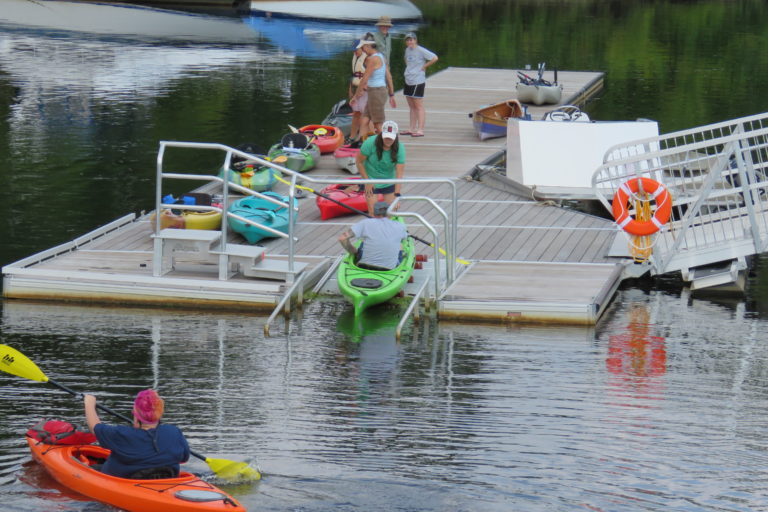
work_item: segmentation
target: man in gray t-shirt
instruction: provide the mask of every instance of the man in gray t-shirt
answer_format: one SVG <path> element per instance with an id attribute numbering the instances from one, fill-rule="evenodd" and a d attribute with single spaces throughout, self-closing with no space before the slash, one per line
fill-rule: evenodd
<path id="1" fill-rule="evenodd" d="M 362 220 L 344 231 L 339 237 L 339 241 L 346 251 L 352 254 L 357 254 L 362 251 L 356 264 L 357 266 L 374 270 L 389 270 L 398 266 L 401 241 L 408 236 L 407 230 L 402 223 L 387 218 L 388 202 L 381 201 L 374 204 L 374 217 Z M 362 239 L 363 243 L 358 249 L 349 240 L 354 237 Z"/>

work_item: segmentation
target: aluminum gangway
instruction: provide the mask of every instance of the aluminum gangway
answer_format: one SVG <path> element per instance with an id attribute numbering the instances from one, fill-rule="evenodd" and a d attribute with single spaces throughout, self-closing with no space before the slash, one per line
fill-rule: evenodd
<path id="1" fill-rule="evenodd" d="M 627 265 L 627 274 L 637 276 L 648 272 L 655 275 L 681 271 L 684 280 L 691 282 L 691 289 L 727 286 L 730 280 L 735 283 L 746 268 L 746 258 L 768 251 L 768 112 L 746 117 L 617 145 L 606 151 L 603 164 L 593 174 L 592 185 L 597 197 L 610 212 L 611 202 L 620 185 L 635 177 L 646 177 L 662 183 L 671 193 L 673 202 L 670 221 L 652 238 L 652 254 L 646 261 Z M 622 235 L 630 242 L 630 236 L 621 231 Z"/>

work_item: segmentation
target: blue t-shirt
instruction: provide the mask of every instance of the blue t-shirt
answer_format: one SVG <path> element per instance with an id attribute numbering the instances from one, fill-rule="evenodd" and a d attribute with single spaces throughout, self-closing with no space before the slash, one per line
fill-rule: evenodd
<path id="1" fill-rule="evenodd" d="M 359 262 L 368 265 L 372 265 L 388 269 L 392 269 L 398 265 L 401 241 L 408 236 L 406 227 L 400 222 L 386 218 L 369 218 L 358 222 L 351 228 L 355 236 L 363 240 L 364 245 L 362 255 Z"/>
<path id="2" fill-rule="evenodd" d="M 173 425 L 160 424 L 157 428 L 146 430 L 123 425 L 115 426 L 99 423 L 94 427 L 94 432 L 101 446 L 110 449 L 111 453 L 101 470 L 106 474 L 125 478 L 137 471 L 142 469 L 168 466 L 179 472 L 179 463 L 189 460 L 190 450 L 187 442 L 179 428 Z"/>

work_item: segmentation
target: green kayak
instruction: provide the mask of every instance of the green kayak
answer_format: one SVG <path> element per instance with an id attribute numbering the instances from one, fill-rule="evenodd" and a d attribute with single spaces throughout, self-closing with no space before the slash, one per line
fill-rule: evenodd
<path id="1" fill-rule="evenodd" d="M 280 142 L 272 146 L 268 153 L 269 158 L 274 161 L 278 157 L 284 156 L 287 160 L 282 164 L 288 169 L 299 172 L 304 172 L 314 168 L 321 155 L 318 145 L 314 143 L 314 137 L 310 138 L 302 133 L 290 133 L 283 136 Z"/>
<path id="2" fill-rule="evenodd" d="M 398 294 L 408 281 L 413 272 L 415 261 L 415 251 L 412 237 L 407 237 L 401 244 L 403 257 L 399 265 L 393 269 L 385 271 L 370 270 L 357 267 L 354 262 L 354 255 L 348 254 L 344 257 L 338 268 L 337 275 L 338 286 L 341 293 L 353 304 L 355 315 L 359 315 L 369 307 L 385 302 Z M 392 219 L 402 222 L 398 217 Z M 360 241 L 355 244 L 359 245 Z"/>

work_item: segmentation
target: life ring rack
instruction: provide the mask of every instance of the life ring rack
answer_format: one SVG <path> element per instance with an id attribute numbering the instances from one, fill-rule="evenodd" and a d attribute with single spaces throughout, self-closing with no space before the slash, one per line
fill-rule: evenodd
<path id="1" fill-rule="evenodd" d="M 671 215 L 672 201 L 671 194 L 662 184 L 650 178 L 638 177 L 629 180 L 621 185 L 613 197 L 612 206 L 612 211 L 615 221 L 623 230 L 632 235 L 639 236 L 649 236 L 659 231 L 669 220 Z M 651 196 L 656 201 L 656 210 L 649 220 L 645 221 L 638 220 L 630 215 L 627 205 L 631 198 L 636 198 L 639 191 Z"/>

